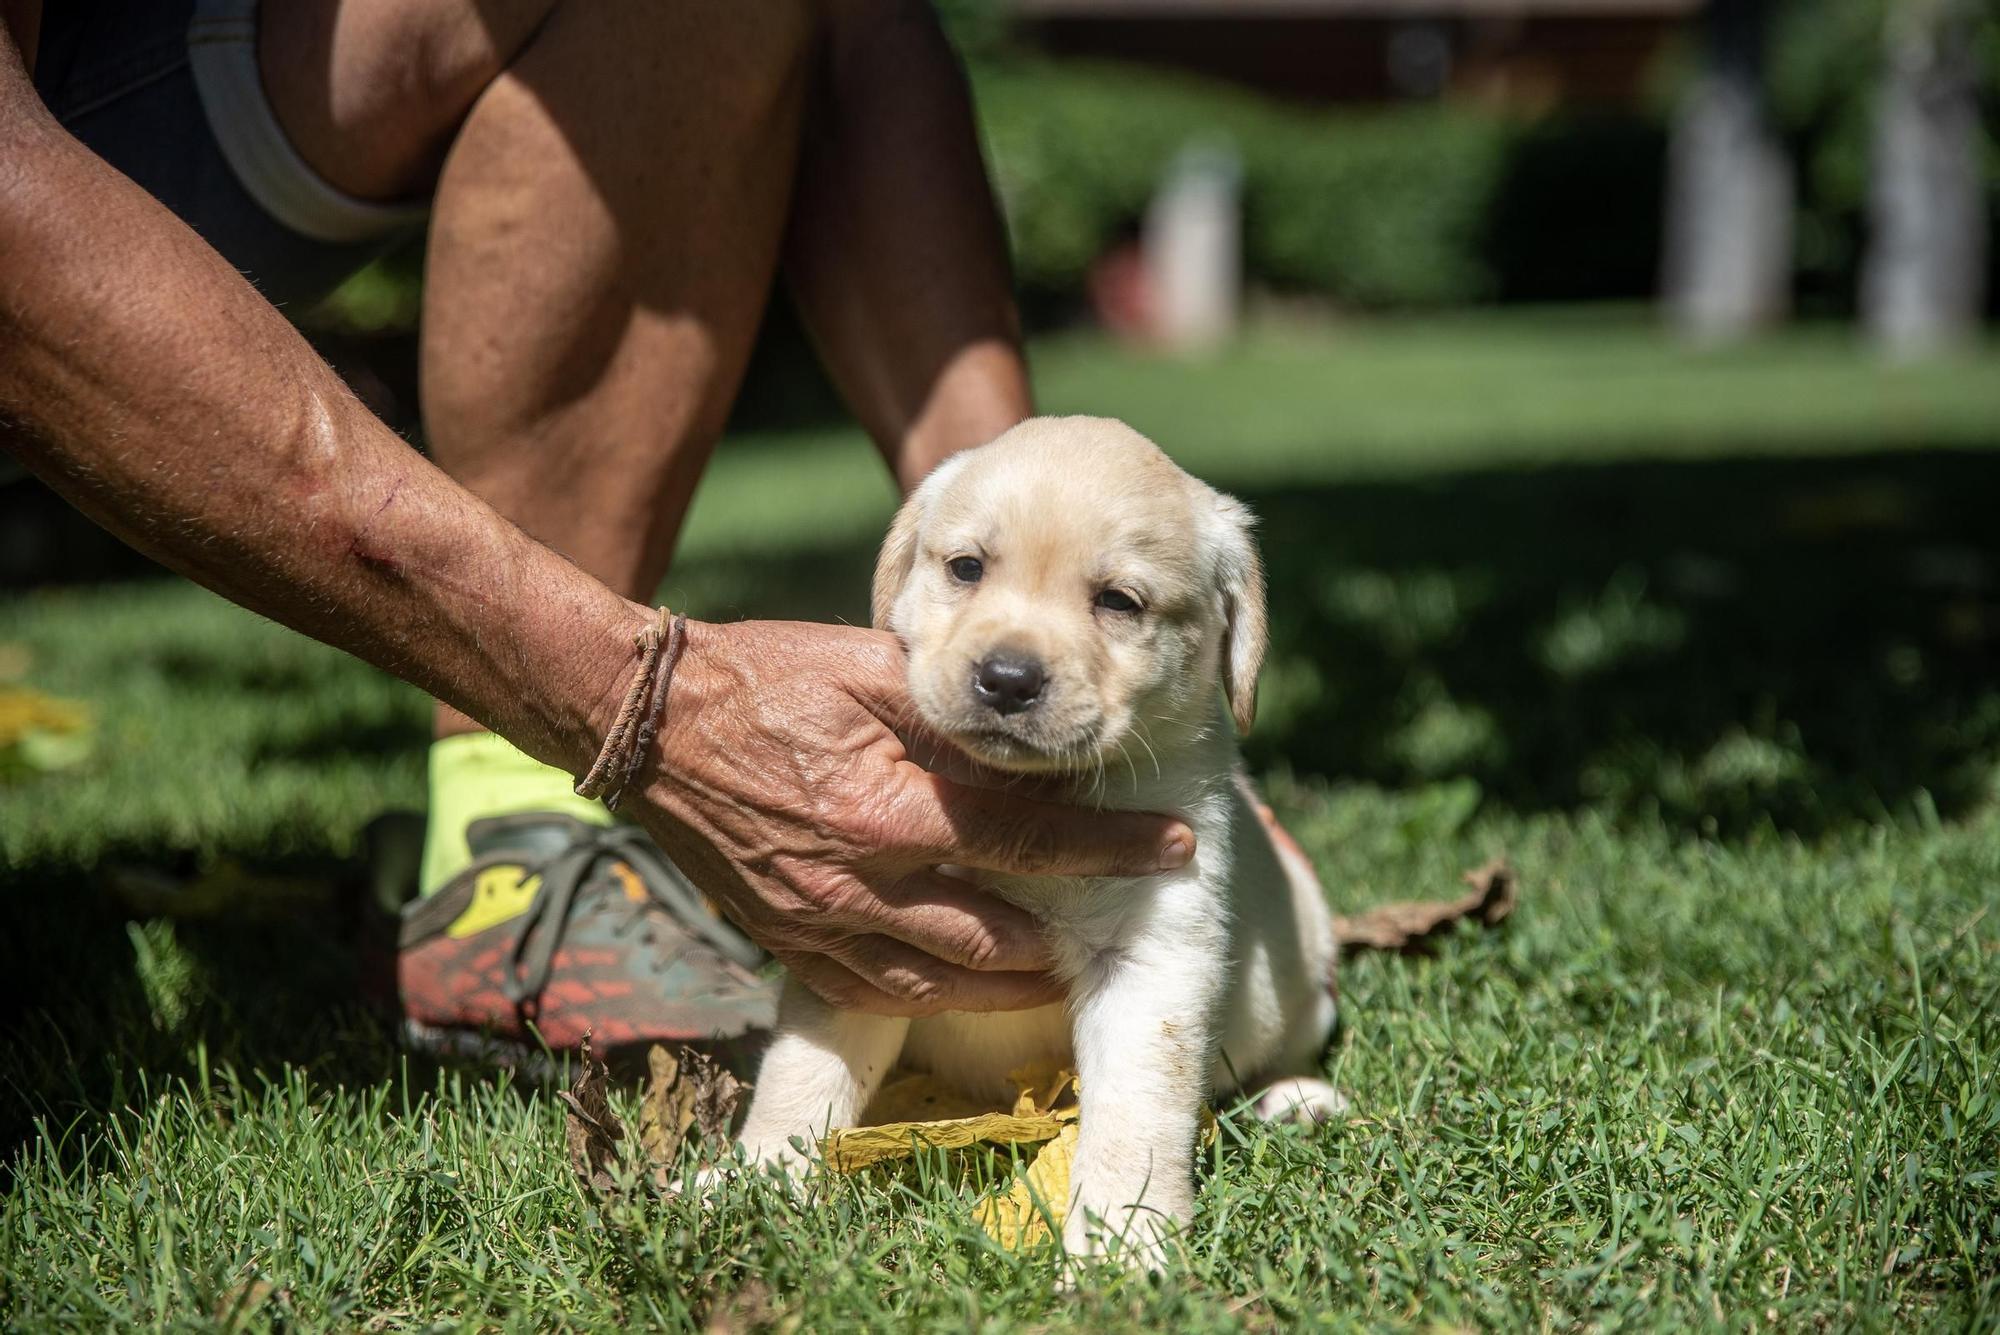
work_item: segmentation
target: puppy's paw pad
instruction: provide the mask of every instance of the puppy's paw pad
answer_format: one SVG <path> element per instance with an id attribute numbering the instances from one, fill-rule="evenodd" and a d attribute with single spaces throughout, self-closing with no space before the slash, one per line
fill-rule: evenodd
<path id="1" fill-rule="evenodd" d="M 1259 1094 L 1252 1105 L 1255 1115 L 1262 1121 L 1279 1124 L 1320 1125 L 1343 1117 L 1349 1106 L 1346 1097 L 1326 1081 L 1305 1077 L 1293 1077 L 1274 1082 Z"/>

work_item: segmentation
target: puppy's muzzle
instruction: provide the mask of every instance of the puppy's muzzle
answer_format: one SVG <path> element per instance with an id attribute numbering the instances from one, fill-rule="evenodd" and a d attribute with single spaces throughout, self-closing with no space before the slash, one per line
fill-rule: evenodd
<path id="1" fill-rule="evenodd" d="M 1000 652 L 983 658 L 974 669 L 972 686 L 973 694 L 980 704 L 1003 716 L 1015 715 L 1032 707 L 1040 697 L 1047 680 L 1043 664 L 1031 657 Z"/>

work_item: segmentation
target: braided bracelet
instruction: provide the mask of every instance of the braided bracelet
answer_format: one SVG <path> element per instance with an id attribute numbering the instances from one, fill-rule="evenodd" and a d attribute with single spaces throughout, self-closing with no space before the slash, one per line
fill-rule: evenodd
<path id="1" fill-rule="evenodd" d="M 620 709 L 591 768 L 575 784 L 574 791 L 584 798 L 601 798 L 608 809 L 615 810 L 625 788 L 632 781 L 656 735 L 661 720 L 672 675 L 685 648 L 686 617 L 660 607 L 656 621 L 636 634 L 634 644 L 641 659 Z"/>

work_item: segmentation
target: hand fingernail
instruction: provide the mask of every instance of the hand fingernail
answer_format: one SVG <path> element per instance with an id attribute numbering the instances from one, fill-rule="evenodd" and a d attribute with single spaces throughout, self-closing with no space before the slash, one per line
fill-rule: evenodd
<path id="1" fill-rule="evenodd" d="M 1180 831 L 1171 835 L 1160 851 L 1159 863 L 1161 870 L 1175 870 L 1186 866 L 1191 860 L 1193 852 L 1193 839 L 1191 833 Z"/>

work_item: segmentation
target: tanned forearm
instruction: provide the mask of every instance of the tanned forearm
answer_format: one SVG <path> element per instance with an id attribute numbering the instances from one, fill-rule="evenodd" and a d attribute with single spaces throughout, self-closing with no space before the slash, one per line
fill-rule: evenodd
<path id="1" fill-rule="evenodd" d="M 581 773 L 592 759 L 633 672 L 632 637 L 650 616 L 530 540 L 419 457 L 362 409 L 273 309 L 190 231 L 62 132 L 35 98 L 13 45 L 0 37 L 0 443 L 115 533 L 224 595 L 413 681 L 548 763 Z M 905 1013 L 1040 1006 L 1056 998 L 1039 925 L 1019 908 L 931 870 L 940 862 L 1016 874 L 1132 877 L 1187 864 L 1194 834 L 1172 818 L 1086 811 L 960 785 L 917 767 L 889 723 L 912 717 L 900 648 L 890 635 L 848 628 L 752 622 L 690 628 L 654 754 L 626 809 L 713 898 L 811 985 L 842 1004 Z"/>
<path id="2" fill-rule="evenodd" d="M 632 634 L 646 614 L 530 539 L 444 475 L 366 411 L 271 305 L 175 217 L 61 131 L 35 97 L 14 47 L 0 31 L 0 445 L 86 513 L 135 547 L 236 602 L 370 661 L 428 690 L 547 762 L 578 772 L 589 764 L 630 671 Z"/>

